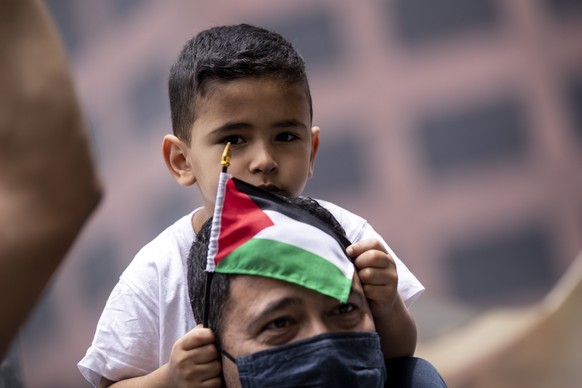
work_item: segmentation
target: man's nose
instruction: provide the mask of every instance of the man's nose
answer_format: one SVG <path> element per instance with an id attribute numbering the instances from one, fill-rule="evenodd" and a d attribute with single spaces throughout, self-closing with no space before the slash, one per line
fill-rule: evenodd
<path id="1" fill-rule="evenodd" d="M 258 144 L 252 151 L 253 153 L 251 157 L 252 158 L 249 167 L 252 173 L 270 173 L 275 172 L 278 168 L 278 164 L 272 149 L 268 145 L 262 144 Z"/>
<path id="2" fill-rule="evenodd" d="M 315 319 L 316 320 L 311 320 L 311 322 L 307 325 L 303 338 L 308 338 L 333 331 L 333 329 L 327 325 L 326 324 L 323 320 Z"/>

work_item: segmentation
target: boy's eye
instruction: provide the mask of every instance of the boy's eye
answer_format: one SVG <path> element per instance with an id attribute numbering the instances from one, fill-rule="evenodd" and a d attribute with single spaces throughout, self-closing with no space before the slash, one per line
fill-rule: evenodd
<path id="1" fill-rule="evenodd" d="M 240 144 L 244 142 L 244 140 L 241 136 L 235 135 L 231 135 L 225 137 L 220 140 L 220 143 L 225 144 L 229 142 L 232 144 L 230 145 L 235 145 Z"/>
<path id="2" fill-rule="evenodd" d="M 292 133 L 288 132 L 283 132 L 285 133 L 281 133 L 276 136 L 276 140 L 279 141 L 286 142 L 290 142 L 296 139 L 298 139 L 298 136 Z"/>

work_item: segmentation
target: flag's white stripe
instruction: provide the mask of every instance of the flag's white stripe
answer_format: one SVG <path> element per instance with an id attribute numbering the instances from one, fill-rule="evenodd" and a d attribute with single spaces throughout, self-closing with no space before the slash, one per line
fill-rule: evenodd
<path id="1" fill-rule="evenodd" d="M 221 227 L 222 211 L 224 202 L 226 185 L 227 181 L 233 176 L 229 174 L 221 172 L 219 179 L 215 204 L 209 241 L 206 271 L 209 272 L 214 272 L 215 268 L 215 257 L 218 252 L 218 243 Z"/>
<path id="2" fill-rule="evenodd" d="M 318 228 L 311 225 L 300 222 L 281 213 L 270 210 L 265 210 L 265 212 L 275 224 L 262 230 L 254 237 L 269 239 L 279 241 L 300 247 L 313 253 L 336 265 L 345 276 L 350 279 L 353 277 L 354 269 L 354 265 L 345 253 L 344 249 L 332 236 Z"/>

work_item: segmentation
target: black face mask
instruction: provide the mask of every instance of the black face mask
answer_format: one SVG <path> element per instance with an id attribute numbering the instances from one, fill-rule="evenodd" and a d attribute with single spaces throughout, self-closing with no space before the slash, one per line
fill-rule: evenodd
<path id="1" fill-rule="evenodd" d="M 386 370 L 377 333 L 365 332 L 343 332 L 341 333 L 327 333 L 278 347 L 239 357 L 235 359 L 227 353 L 223 351 L 225 355 L 236 363 L 242 388 L 259 387 L 279 388 L 288 387 L 364 387 L 369 388 L 384 387 L 386 379 Z"/>

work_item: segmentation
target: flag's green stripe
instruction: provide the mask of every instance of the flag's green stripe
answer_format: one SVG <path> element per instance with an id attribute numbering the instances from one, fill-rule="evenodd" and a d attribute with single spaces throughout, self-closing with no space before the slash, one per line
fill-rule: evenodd
<path id="1" fill-rule="evenodd" d="M 334 298 L 345 303 L 348 299 L 353 279 L 346 278 L 336 266 L 323 258 L 299 247 L 272 240 L 255 238 L 238 248 L 220 262 L 215 271 L 225 273 L 255 275 L 273 278 L 297 284 Z"/>

